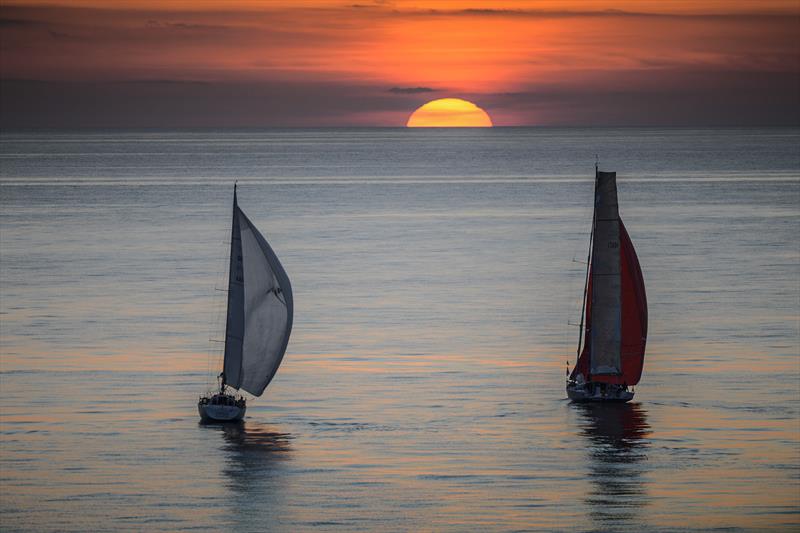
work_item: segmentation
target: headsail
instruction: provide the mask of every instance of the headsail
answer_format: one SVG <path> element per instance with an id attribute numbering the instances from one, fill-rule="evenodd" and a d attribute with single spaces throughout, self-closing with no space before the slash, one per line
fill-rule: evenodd
<path id="1" fill-rule="evenodd" d="M 293 313 L 293 302 L 291 286 L 287 275 L 275 254 L 265 239 L 239 207 L 234 189 L 233 213 L 228 301 L 223 378 L 224 384 L 260 396 L 277 371 L 285 352 L 292 327 Z"/>
<path id="2" fill-rule="evenodd" d="M 641 377 L 647 332 L 647 309 L 645 289 L 640 266 L 633 246 L 618 212 L 616 185 L 616 173 L 598 172 L 595 193 L 595 224 L 588 282 L 588 295 L 585 311 L 585 344 L 570 378 L 575 380 L 580 373 L 588 381 L 620 384 L 635 385 Z"/>

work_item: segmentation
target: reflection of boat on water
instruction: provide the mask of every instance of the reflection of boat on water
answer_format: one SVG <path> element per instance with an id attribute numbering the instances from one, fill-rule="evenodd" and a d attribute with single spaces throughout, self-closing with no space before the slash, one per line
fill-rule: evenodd
<path id="1" fill-rule="evenodd" d="M 222 424 L 199 421 L 203 431 L 210 432 L 203 441 L 213 443 L 219 452 L 220 460 L 217 464 L 220 469 L 222 483 L 215 485 L 217 491 L 211 499 L 222 507 L 215 508 L 231 520 L 225 530 L 234 531 L 294 531 L 292 525 L 286 522 L 292 515 L 290 510 L 297 501 L 289 499 L 287 490 L 293 473 L 293 435 L 280 431 L 280 427 L 273 425 L 264 425 L 249 420 Z"/>
<path id="2" fill-rule="evenodd" d="M 610 445 L 617 449 L 633 448 L 643 440 L 650 432 L 650 427 L 647 421 L 647 416 L 646 412 L 639 403 L 623 404 L 594 404 L 588 403 L 580 406 L 579 412 L 583 415 L 584 423 L 581 433 L 597 444 Z"/>
<path id="3" fill-rule="evenodd" d="M 635 518 L 637 509 L 647 504 L 644 475 L 650 430 L 646 412 L 639 404 L 617 403 L 586 403 L 579 406 L 581 436 L 585 438 L 589 461 L 589 477 L 592 487 L 587 498 L 594 519 L 603 524 L 597 524 L 600 529 L 614 530 Z"/>
<path id="4" fill-rule="evenodd" d="M 260 396 L 275 374 L 283 358 L 291 331 L 293 316 L 292 290 L 288 277 L 278 259 L 266 240 L 239 207 L 234 186 L 228 294 L 223 371 L 219 376 L 220 384 L 218 392 L 203 395 L 198 402 L 198 410 L 203 420 L 227 422 L 241 420 L 246 412 L 245 398 L 228 393 L 228 389 L 234 389 Z"/>
<path id="5" fill-rule="evenodd" d="M 291 441 L 292 437 L 290 434 L 273 431 L 270 427 L 257 425 L 252 423 L 239 422 L 228 424 L 220 425 L 227 448 L 231 451 L 236 451 L 244 453 L 279 454 L 291 451 Z"/>
<path id="6" fill-rule="evenodd" d="M 200 425 L 212 431 L 219 431 L 223 438 L 222 448 L 230 460 L 228 473 L 234 477 L 249 478 L 255 473 L 256 465 L 262 468 L 276 461 L 288 458 L 292 450 L 291 443 L 293 438 L 291 434 L 279 432 L 270 427 L 243 421 L 232 421 L 224 424 L 220 424 L 213 421 L 201 420 Z"/>
<path id="7" fill-rule="evenodd" d="M 636 253 L 618 211 L 616 172 L 601 172 L 596 169 L 594 212 L 578 346 L 578 360 L 568 379 L 566 389 L 569 398 L 575 402 L 626 402 L 632 399 L 634 394 L 628 387 L 638 384 L 642 372 L 647 332 L 647 305 L 643 278 Z"/>

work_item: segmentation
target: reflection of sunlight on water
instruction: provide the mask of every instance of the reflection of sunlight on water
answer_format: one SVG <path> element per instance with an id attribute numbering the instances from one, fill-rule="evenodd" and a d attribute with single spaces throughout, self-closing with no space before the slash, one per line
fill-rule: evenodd
<path id="1" fill-rule="evenodd" d="M 648 444 L 647 438 L 650 433 L 646 410 L 639 404 L 584 404 L 575 406 L 582 416 L 580 433 L 586 440 L 589 462 L 588 478 L 593 482 L 586 499 L 594 520 L 600 523 L 612 523 L 616 526 L 638 519 L 638 511 L 648 503 L 645 474 Z"/>
<path id="2" fill-rule="evenodd" d="M 253 219 L 263 221 L 296 289 L 296 324 L 285 361 L 265 395 L 251 402 L 244 425 L 197 426 L 196 399 L 214 370 L 208 370 L 209 305 L 228 232 L 230 187 L 215 177 L 199 187 L 173 179 L 174 154 L 196 145 L 192 158 L 207 163 L 207 138 L 180 138 L 163 154 L 169 166 L 153 168 L 150 155 L 128 169 L 135 180 L 143 168 L 169 174 L 140 188 L 115 175 L 106 156 L 76 156 L 75 172 L 108 167 L 110 187 L 32 186 L 25 180 L 3 188 L 2 205 L 0 428 L 0 514 L 4 528 L 24 530 L 90 530 L 95 529 L 240 531 L 367 530 L 621 530 L 798 529 L 798 447 L 797 224 L 798 182 L 690 180 L 682 170 L 659 180 L 623 180 L 625 211 L 642 260 L 651 300 L 652 332 L 637 406 L 580 406 L 563 403 L 563 361 L 575 339 L 567 321 L 579 315 L 582 268 L 569 260 L 585 250 L 585 229 L 591 214 L 591 178 L 562 181 L 449 181 L 324 183 L 310 179 L 276 187 L 263 178 L 247 187 Z M 242 138 L 229 153 L 248 153 L 263 163 L 264 148 L 303 154 L 308 147 L 323 147 L 317 169 L 330 163 L 330 148 L 340 155 L 344 132 L 314 133 L 288 149 L 284 133 L 269 134 L 272 145 Z M 531 137 L 497 131 L 480 150 L 506 154 L 530 174 Z M 419 162 L 419 148 L 384 131 L 386 155 L 410 148 L 408 162 Z M 434 146 L 421 169 L 440 169 L 439 154 L 459 143 Z M 369 167 L 340 168 L 368 177 L 387 160 L 364 158 Z M 225 171 L 264 173 L 265 166 L 225 166 Z M 612 145 L 639 141 L 626 133 L 612 138 Z M 714 175 L 715 170 L 687 169 L 693 175 Z M 68 139 L 54 153 L 80 146 Z M 548 132 L 534 135 L 536 143 L 550 142 Z M 695 153 L 680 143 L 670 153 Z M 37 155 L 26 161 L 65 161 Z M 572 159 L 573 142 L 559 155 Z M 709 137 L 682 132 L 694 142 Z"/>

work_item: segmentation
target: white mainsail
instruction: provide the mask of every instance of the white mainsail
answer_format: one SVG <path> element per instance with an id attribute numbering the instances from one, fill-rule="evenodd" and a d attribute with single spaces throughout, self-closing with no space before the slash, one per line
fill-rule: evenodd
<path id="1" fill-rule="evenodd" d="M 592 283 L 591 305 L 592 309 L 592 323 L 590 345 L 590 371 L 592 375 L 613 374 L 621 374 L 621 301 L 620 226 L 615 172 L 598 172 L 595 196 L 595 228 L 591 261 Z"/>
<path id="2" fill-rule="evenodd" d="M 283 358 L 291 331 L 293 316 L 293 302 L 291 286 L 287 275 L 275 254 L 265 239 L 239 207 L 234 188 L 232 233 L 227 317 L 223 374 L 223 384 L 260 396 L 275 374 Z"/>

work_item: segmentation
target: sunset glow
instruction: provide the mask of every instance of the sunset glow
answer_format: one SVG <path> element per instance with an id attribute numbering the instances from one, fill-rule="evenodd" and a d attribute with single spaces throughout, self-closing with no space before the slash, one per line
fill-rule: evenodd
<path id="1" fill-rule="evenodd" d="M 407 127 L 492 127 L 492 122 L 490 117 L 483 109 L 468 101 L 456 98 L 445 98 L 431 101 L 418 108 L 408 119 Z"/>
<path id="2" fill-rule="evenodd" d="M 1 101 L 3 125 L 44 126 L 404 126 L 411 111 L 430 101 L 456 95 L 490 109 L 492 125 L 795 124 L 799 119 L 796 33 L 800 12 L 796 1 L 760 0 L 682 2 L 558 0 L 545 1 L 413 0 L 348 2 L 343 0 L 249 1 L 124 0 L 112 3 L 95 0 L 12 0 L 2 4 L 3 38 Z"/>

